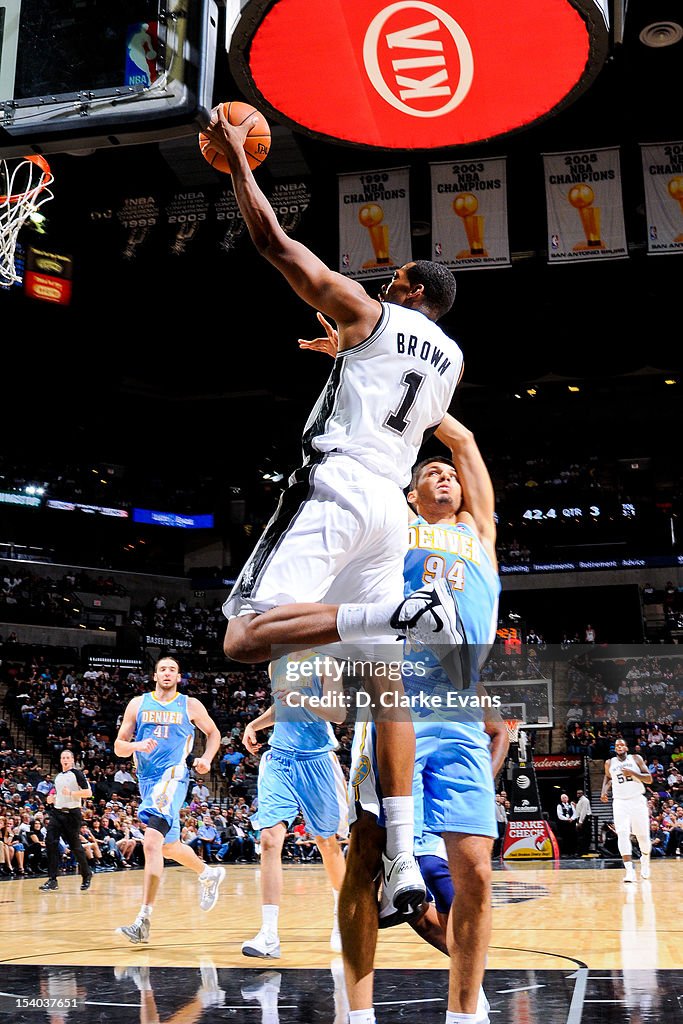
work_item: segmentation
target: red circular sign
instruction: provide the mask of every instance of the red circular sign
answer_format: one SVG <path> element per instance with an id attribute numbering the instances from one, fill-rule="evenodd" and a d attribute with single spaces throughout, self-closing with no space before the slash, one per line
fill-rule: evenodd
<path id="1" fill-rule="evenodd" d="M 257 0 L 245 7 L 231 39 L 230 62 L 237 82 L 252 102 L 270 117 L 321 138 L 382 149 L 433 149 L 492 139 L 538 122 L 574 100 L 597 75 L 608 53 L 608 28 L 595 0 L 527 0 L 523 5 L 501 0 L 337 0 Z"/>

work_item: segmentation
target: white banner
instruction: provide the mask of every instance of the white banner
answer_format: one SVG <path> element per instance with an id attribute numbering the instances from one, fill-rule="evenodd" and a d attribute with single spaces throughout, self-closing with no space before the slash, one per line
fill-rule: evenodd
<path id="1" fill-rule="evenodd" d="M 508 233 L 506 158 L 491 158 L 431 164 L 432 222 L 432 259 L 452 269 L 464 270 L 495 266 L 510 266 L 510 257 Z"/>
<path id="2" fill-rule="evenodd" d="M 340 244 L 339 273 L 357 279 L 390 278 L 396 268 L 412 260 L 409 199 L 409 167 L 394 169 L 339 175 Z"/>
<path id="3" fill-rule="evenodd" d="M 683 253 L 683 142 L 671 142 L 658 145 L 641 145 L 647 225 L 647 254 Z"/>
<path id="4" fill-rule="evenodd" d="M 616 147 L 603 149 L 544 154 L 545 183 L 548 227 L 548 263 L 562 263 L 611 258 L 626 258 L 628 254 L 624 223 L 619 151 Z"/>

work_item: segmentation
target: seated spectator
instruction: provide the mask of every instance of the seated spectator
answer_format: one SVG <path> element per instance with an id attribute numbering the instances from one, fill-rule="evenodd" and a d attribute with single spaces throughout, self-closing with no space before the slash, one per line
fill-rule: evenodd
<path id="1" fill-rule="evenodd" d="M 213 821 L 211 814 L 207 813 L 203 816 L 198 828 L 196 837 L 188 843 L 191 847 L 205 863 L 213 863 L 221 845 L 218 832 Z"/>
<path id="2" fill-rule="evenodd" d="M 651 838 L 652 848 L 651 853 L 652 857 L 664 857 L 666 852 L 669 841 L 669 831 L 663 827 L 656 817 L 651 820 Z"/>

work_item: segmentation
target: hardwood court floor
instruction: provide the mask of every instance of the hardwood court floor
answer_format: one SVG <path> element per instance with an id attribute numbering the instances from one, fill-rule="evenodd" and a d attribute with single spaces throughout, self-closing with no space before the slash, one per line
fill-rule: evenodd
<path id="1" fill-rule="evenodd" d="M 39 893 L 40 878 L 0 883 L 0 918 L 2 922 L 1 965 L 197 967 L 207 956 L 217 968 L 329 968 L 332 955 L 329 945 L 333 901 L 324 871 L 318 864 L 285 868 L 284 896 L 280 914 L 281 960 L 266 962 L 243 957 L 240 944 L 258 931 L 260 924 L 259 868 L 251 865 L 228 865 L 217 906 L 208 915 L 199 910 L 196 877 L 183 867 L 167 867 L 153 916 L 150 945 L 133 946 L 113 932 L 117 926 L 134 920 L 141 901 L 142 871 L 95 874 L 90 891 L 81 894 L 77 875 L 62 876 L 58 893 Z M 683 864 L 678 858 L 652 862 L 652 880 L 625 886 L 622 869 L 604 861 L 514 864 L 493 872 L 493 931 L 488 960 L 488 971 L 548 970 L 586 968 L 593 970 L 666 970 L 683 968 Z M 421 940 L 407 925 L 380 932 L 376 963 L 378 969 L 445 970 L 447 958 Z"/>

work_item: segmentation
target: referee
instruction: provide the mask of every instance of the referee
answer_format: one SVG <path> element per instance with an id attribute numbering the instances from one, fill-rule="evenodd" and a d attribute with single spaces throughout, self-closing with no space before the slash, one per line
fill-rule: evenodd
<path id="1" fill-rule="evenodd" d="M 59 889 L 57 878 L 59 866 L 59 843 L 60 837 L 64 839 L 78 863 L 82 880 L 81 891 L 89 890 L 92 874 L 89 868 L 80 833 L 82 823 L 81 806 L 82 799 L 90 798 L 92 794 L 88 781 L 80 770 L 75 768 L 75 759 L 72 751 L 66 749 L 61 752 L 60 760 L 62 771 L 56 775 L 53 788 L 47 797 L 48 815 L 46 846 L 49 878 L 39 887 L 40 891 L 54 891 Z"/>

